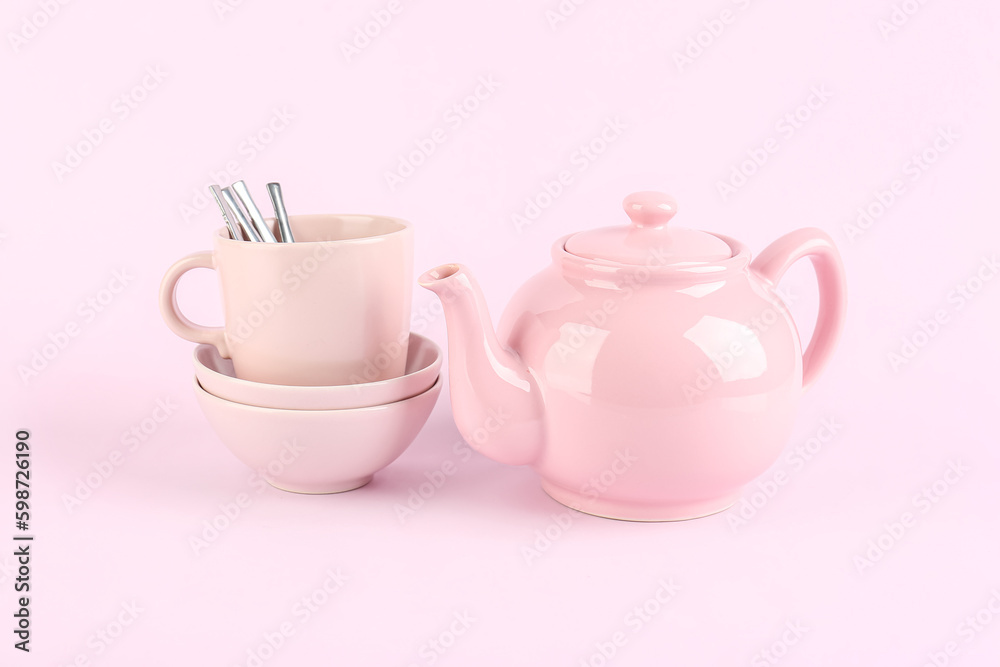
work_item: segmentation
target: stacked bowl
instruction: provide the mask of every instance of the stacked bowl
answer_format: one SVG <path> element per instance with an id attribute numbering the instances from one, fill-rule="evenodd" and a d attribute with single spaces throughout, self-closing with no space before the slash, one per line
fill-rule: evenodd
<path id="1" fill-rule="evenodd" d="M 393 462 L 415 438 L 431 413 L 441 389 L 440 369 L 442 357 L 440 348 L 432 340 L 411 332 L 403 376 L 366 383 L 323 386 L 296 386 L 253 382 L 236 377 L 232 361 L 222 357 L 213 345 L 201 344 L 194 351 L 195 391 L 200 406 L 220 439 L 237 458 L 261 474 L 274 487 L 287 491 L 316 494 L 345 492 L 366 485 L 376 472 Z"/>

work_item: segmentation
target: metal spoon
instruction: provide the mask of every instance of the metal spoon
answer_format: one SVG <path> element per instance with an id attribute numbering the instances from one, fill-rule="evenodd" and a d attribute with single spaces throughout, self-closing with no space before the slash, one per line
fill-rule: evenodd
<path id="1" fill-rule="evenodd" d="M 240 180 L 233 183 L 232 188 L 244 206 L 259 234 L 265 242 L 274 243 L 278 242 L 271 230 L 266 223 L 260 211 L 254 202 L 244 181 Z"/>
<path id="2" fill-rule="evenodd" d="M 244 237 L 240 230 L 237 222 L 233 219 L 232 215 L 223 199 L 223 195 L 219 186 L 212 184 L 210 188 L 213 196 L 218 205 L 231 236 L 234 240 L 243 241 Z"/>
<path id="3" fill-rule="evenodd" d="M 267 187 L 278 224 L 282 242 L 289 243 L 294 242 L 294 238 L 290 226 L 286 209 L 284 205 L 280 183 L 268 183 Z"/>
<path id="4" fill-rule="evenodd" d="M 263 242 L 262 238 L 246 215 L 237 201 L 230 187 L 226 187 L 221 190 L 223 198 L 233 212 L 236 219 L 250 240 L 256 242 Z"/>

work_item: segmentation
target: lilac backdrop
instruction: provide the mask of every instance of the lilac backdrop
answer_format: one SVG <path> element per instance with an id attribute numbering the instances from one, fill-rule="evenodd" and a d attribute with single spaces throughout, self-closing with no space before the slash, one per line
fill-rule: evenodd
<path id="1" fill-rule="evenodd" d="M 161 3 L 12 0 L 3 7 L 3 214 L 0 224 L 3 323 L 2 428 L 5 441 L 1 540 L 13 535 L 13 432 L 29 427 L 33 446 L 32 654 L 17 652 L 7 631 L 2 664 L 93 665 L 431 665 L 690 665 L 995 664 L 1000 651 L 1000 459 L 996 432 L 1000 280 L 996 279 L 1000 11 L 985 0 L 951 2 L 599 2 L 292 2 L 185 0 Z M 260 488 L 210 430 L 191 393 L 190 345 L 166 331 L 155 306 L 159 279 L 175 258 L 206 247 L 219 222 L 202 189 L 232 169 L 261 194 L 266 181 L 281 180 L 292 212 L 374 212 L 406 218 L 416 225 L 416 270 L 458 260 L 477 271 L 495 319 L 517 285 L 547 263 L 550 242 L 575 229 L 624 223 L 620 200 L 633 190 L 667 190 L 681 203 L 677 223 L 738 237 L 756 251 L 796 226 L 821 226 L 837 239 L 849 277 L 850 318 L 835 360 L 805 400 L 786 453 L 733 510 L 701 520 L 669 524 L 627 524 L 569 512 L 546 497 L 530 469 L 501 466 L 465 449 L 451 420 L 447 387 L 426 427 L 408 451 L 366 488 L 343 495 L 306 497 Z M 817 311 L 814 276 L 805 262 L 782 282 L 805 339 Z M 180 298 L 193 318 L 219 322 L 215 276 L 200 271 L 184 281 Z M 430 293 L 415 287 L 414 326 L 444 345 L 447 335 Z M 395 508 L 448 461 L 458 468 L 405 522 Z M 12 623 L 16 564 L 7 546 L 0 549 L 1 613 Z M 537 215 L 528 206 L 563 169 L 572 182 Z M 250 500 L 216 537 L 206 527 L 242 494 Z M 79 487 L 111 457 L 117 462 L 96 488 Z"/>

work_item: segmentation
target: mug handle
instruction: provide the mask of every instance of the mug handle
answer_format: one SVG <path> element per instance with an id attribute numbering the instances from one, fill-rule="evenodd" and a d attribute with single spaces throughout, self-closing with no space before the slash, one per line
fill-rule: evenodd
<path id="1" fill-rule="evenodd" d="M 223 358 L 230 358 L 229 350 L 226 340 L 224 327 L 207 327 L 193 323 L 180 311 L 176 295 L 176 287 L 182 275 L 193 269 L 200 268 L 216 269 L 213 252 L 198 252 L 184 257 L 169 268 L 162 279 L 159 296 L 159 303 L 161 315 L 169 328 L 181 338 L 196 343 L 214 345 Z"/>
<path id="2" fill-rule="evenodd" d="M 750 268 L 773 289 L 787 270 L 795 261 L 808 256 L 816 273 L 820 296 L 820 302 L 816 325 L 810 342 L 803 355 L 803 392 L 811 387 L 831 358 L 842 331 L 846 314 L 846 281 L 841 257 L 831 237 L 825 231 L 815 228 L 805 228 L 794 231 L 779 238 L 762 251 L 750 264 Z"/>

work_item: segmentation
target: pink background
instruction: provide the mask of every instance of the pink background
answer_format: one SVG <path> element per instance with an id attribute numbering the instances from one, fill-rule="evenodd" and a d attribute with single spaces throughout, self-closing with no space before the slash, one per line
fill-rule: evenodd
<path id="1" fill-rule="evenodd" d="M 220 17 L 211 0 L 143 3 L 107 0 L 67 4 L 46 20 L 37 0 L 11 0 L 3 9 L 3 106 L 2 329 L 3 543 L 13 534 L 13 433 L 27 427 L 33 444 L 33 651 L 23 656 L 7 630 L 2 664 L 247 665 L 266 637 L 288 623 L 295 632 L 262 664 L 495 665 L 600 665 L 616 634 L 625 641 L 606 664 L 761 665 L 925 664 L 988 665 L 1000 657 L 1000 458 L 996 432 L 1000 280 L 976 281 L 1000 246 L 996 207 L 1000 114 L 998 9 L 985 1 L 901 3 L 897 30 L 888 31 L 893 2 L 587 2 L 553 28 L 546 16 L 559 2 L 400 2 L 390 24 L 349 62 L 340 48 L 390 3 L 243 2 Z M 310 498 L 258 487 L 210 430 L 191 393 L 190 345 L 168 333 L 155 307 L 159 278 L 174 259 L 207 247 L 220 218 L 194 196 L 231 161 L 261 199 L 266 181 L 281 181 L 291 212 L 371 212 L 404 217 L 416 224 L 416 271 L 457 260 L 475 269 L 496 319 L 516 285 L 546 264 L 551 241 L 573 230 L 626 222 L 619 202 L 635 189 L 667 190 L 681 203 L 676 223 L 735 236 L 758 252 L 780 234 L 809 224 L 829 231 L 841 247 L 851 287 L 849 321 L 836 358 L 804 402 L 789 448 L 762 483 L 781 470 L 789 479 L 768 498 L 754 485 L 746 491 L 757 513 L 738 526 L 739 508 L 704 519 L 670 524 L 628 524 L 569 512 L 543 494 L 534 473 L 465 454 L 451 419 L 447 387 L 425 429 L 407 452 L 361 491 Z M 201 271 L 185 280 L 180 298 L 194 319 L 219 322 L 215 276 Z M 806 338 L 816 313 L 815 279 L 805 262 L 782 282 Z M 518 231 L 511 218 L 563 168 L 574 181 L 531 225 Z M 404 524 L 393 509 L 447 460 L 457 472 Z M 446 139 L 394 190 L 383 175 L 438 127 Z M 737 191 L 724 199 L 716 185 L 771 138 L 778 149 Z M 70 512 L 62 499 L 117 449 L 124 460 L 88 499 Z M 188 542 L 242 493 L 252 501 L 206 549 L 196 554 Z M 844 228 L 898 178 L 900 192 L 864 234 L 851 239 Z M 895 370 L 889 359 L 938 310 L 947 319 L 909 362 Z M 426 314 L 434 295 L 415 287 L 414 328 L 445 344 L 444 318 Z M 103 121 L 113 130 L 62 179 L 52 168 Z M 79 329 L 38 375 L 23 380 L 17 369 L 74 323 Z M 150 418 L 159 399 L 176 405 L 169 418 L 131 452 L 120 438 Z M 305 620 L 294 608 L 338 569 L 349 579 Z M 14 607 L 12 548 L 0 547 L 0 609 L 9 626 Z M 583 171 L 578 151 L 614 120 L 625 127 Z M 481 76 L 497 85 L 459 125 L 447 110 L 475 92 Z M 801 462 L 794 450 L 816 436 L 825 418 L 841 425 L 809 462 Z M 80 305 L 102 294 L 117 270 L 131 278 L 99 313 Z M 556 537 L 530 564 L 524 555 L 542 531 Z M 699 38 L 706 46 L 682 68 L 674 57 Z M 859 566 L 872 540 L 889 549 L 869 567 Z M 133 602 L 143 611 L 118 634 L 117 617 Z M 276 108 L 293 116 L 276 134 L 265 132 Z M 668 602 L 655 602 L 661 579 L 680 587 Z M 804 121 L 791 133 L 776 124 L 798 109 Z M 980 290 L 959 308 L 956 285 Z M 912 158 L 925 152 L 936 161 L 914 172 Z M 908 511 L 915 519 L 892 537 L 888 531 Z M 258 151 L 243 143 L 258 133 L 271 142 Z M 938 480 L 936 502 L 914 499 Z M 148 67 L 164 74 L 138 91 Z M 23 30 L 34 36 L 14 46 L 8 34 Z M 572 518 L 562 535 L 552 515 Z M 647 604 L 647 621 L 628 615 Z"/>

